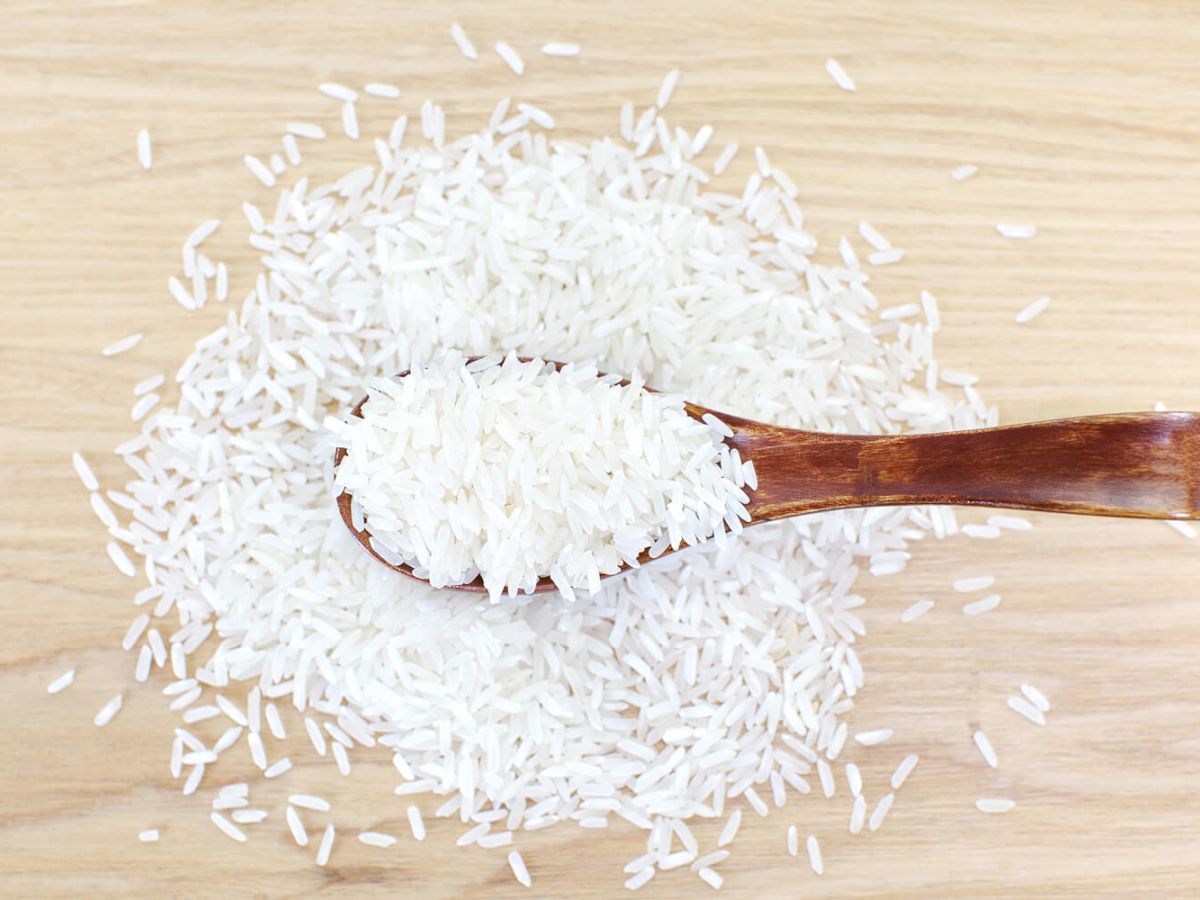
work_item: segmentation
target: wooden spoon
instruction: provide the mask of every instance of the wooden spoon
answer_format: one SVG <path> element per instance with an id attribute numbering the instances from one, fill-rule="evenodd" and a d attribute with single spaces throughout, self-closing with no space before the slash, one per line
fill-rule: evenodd
<path id="1" fill-rule="evenodd" d="M 1200 413 L 1176 412 L 1099 415 L 968 431 L 897 435 L 841 435 L 782 428 L 685 403 L 688 414 L 698 419 L 711 411 L 734 432 L 725 442 L 754 464 L 758 483 L 747 504 L 751 525 L 813 512 L 859 507 L 919 505 L 979 506 L 1078 514 L 1179 520 L 1200 518 Z M 396 572 L 415 578 L 410 566 L 390 564 L 372 549 L 369 532 L 353 527 L 350 493 L 342 492 L 337 501 L 343 521 L 367 552 Z M 485 594 L 481 578 L 454 588 Z M 533 594 L 556 589 L 549 578 L 541 578 Z M 333 460 L 336 468 L 347 450 L 339 447 Z M 365 396 L 352 411 L 360 417 Z"/>

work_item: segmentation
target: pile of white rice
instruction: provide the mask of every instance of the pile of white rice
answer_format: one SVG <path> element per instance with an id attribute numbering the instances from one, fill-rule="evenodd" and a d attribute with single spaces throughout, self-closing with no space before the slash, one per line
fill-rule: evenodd
<path id="1" fill-rule="evenodd" d="M 212 792 L 217 810 L 247 798 L 219 793 L 212 766 L 243 743 L 270 777 L 291 766 L 275 702 L 295 704 L 314 746 L 347 773 L 359 748 L 381 745 L 394 755 L 401 794 L 444 794 L 439 814 L 461 818 L 465 842 L 501 847 L 516 833 L 571 820 L 594 829 L 619 818 L 647 830 L 647 853 L 629 865 L 630 888 L 691 861 L 710 885 L 726 849 L 705 855 L 685 823 L 691 817 L 731 816 L 722 840 L 731 841 L 744 803 L 761 812 L 811 788 L 814 771 L 831 793 L 830 764 L 846 747 L 848 714 L 865 677 L 854 646 L 863 632 L 854 585 L 864 569 L 883 575 L 903 569 L 911 541 L 956 531 L 952 512 L 934 509 L 878 509 L 837 512 L 757 527 L 644 566 L 572 604 L 552 594 L 482 604 L 477 595 L 433 589 L 392 572 L 365 553 L 339 519 L 331 470 L 336 437 L 320 424 L 328 416 L 344 417 L 372 380 L 423 367 L 452 351 L 469 356 L 514 353 L 594 366 L 744 417 L 825 431 L 890 433 L 976 427 L 995 422 L 970 383 L 943 394 L 931 348 L 938 307 L 930 296 L 882 311 L 847 240 L 840 261 L 823 263 L 795 199 L 797 187 L 761 153 L 742 190 L 709 190 L 710 167 L 726 167 L 735 151 L 707 152 L 713 129 L 672 129 L 656 107 L 622 110 L 620 138 L 553 140 L 530 124 L 551 122 L 542 110 L 503 102 L 483 131 L 448 141 L 437 107 L 422 110 L 424 140 L 405 145 L 403 119 L 375 147 L 378 159 L 328 184 L 312 184 L 272 158 L 280 185 L 268 215 L 246 206 L 263 269 L 229 276 L 254 287 L 239 310 L 199 344 L 177 372 L 178 403 L 144 404 L 141 434 L 118 448 L 134 477 L 107 497 L 122 510 L 109 551 L 122 571 L 135 574 L 122 546 L 133 552 L 147 583 L 135 600 L 154 615 L 135 620 L 126 644 L 139 648 L 139 677 L 166 678 L 168 701 L 184 718 L 170 763 L 185 792 Z M 266 813 L 239 809 L 213 821 L 235 839 Z M 317 852 L 321 864 L 337 853 L 330 822 Z M 199 306 L 209 266 L 200 261 L 190 297 Z M 877 828 L 894 798 L 886 793 L 869 820 Z M 294 808 L 287 819 L 299 844 L 305 828 Z M 300 123 L 291 130 L 315 139 L 323 130 Z M 854 804 L 859 829 L 866 813 L 861 794 Z M 412 834 L 425 834 L 413 807 Z M 513 871 L 530 875 L 517 854 Z"/>
<path id="2" fill-rule="evenodd" d="M 549 577 L 567 600 L 574 599 L 576 587 L 594 595 L 601 589 L 601 577 L 685 544 L 694 545 L 749 521 L 743 484 L 755 474 L 722 439 L 730 431 L 709 413 L 703 422 L 688 415 L 681 397 L 647 391 L 636 374 L 629 384 L 589 366 L 489 356 L 472 362 L 450 354 L 398 378 L 374 380 L 358 416 L 326 419 L 346 453 L 335 472 L 335 487 L 352 495 L 353 527 L 368 531 L 372 548 L 389 563 L 411 565 L 415 575 L 438 587 L 468 583 L 480 575 L 494 603 L 504 593 L 532 592 L 541 578 Z"/>

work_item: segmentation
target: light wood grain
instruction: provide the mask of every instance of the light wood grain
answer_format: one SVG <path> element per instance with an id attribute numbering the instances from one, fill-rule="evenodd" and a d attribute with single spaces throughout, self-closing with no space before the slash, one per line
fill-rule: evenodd
<path id="1" fill-rule="evenodd" d="M 172 718 L 155 690 L 130 690 L 124 711 L 104 730 L 90 721 L 108 695 L 132 688 L 132 660 L 116 647 L 130 616 L 130 582 L 114 573 L 68 455 L 81 447 L 110 487 L 123 476 L 109 449 L 129 434 L 130 386 L 155 371 L 170 371 L 224 310 L 186 316 L 165 294 L 183 235 L 206 217 L 226 220 L 210 251 L 231 263 L 235 296 L 247 291 L 253 270 L 237 208 L 244 196 L 264 197 L 240 164 L 242 153 L 274 150 L 283 121 L 308 118 L 336 129 L 336 106 L 313 90 L 321 79 L 395 81 L 405 99 L 364 103 L 366 135 L 431 95 L 445 102 L 452 134 L 477 125 L 500 96 L 516 91 L 551 108 L 568 135 L 614 131 L 619 101 L 650 102 L 667 67 L 685 69 L 670 115 L 689 130 L 711 120 L 722 143 L 762 144 L 801 186 L 801 200 L 827 253 L 865 217 L 909 254 L 875 281 L 884 302 L 910 302 L 922 286 L 941 297 L 946 325 L 937 345 L 944 366 L 978 372 L 1005 422 L 1150 407 L 1200 408 L 1200 117 L 1200 8 L 1182 3 L 903 2 L 635 3 L 323 3 L 201 2 L 9 3 L 0 42 L 0 261 L 5 326 L 0 334 L 0 504 L 0 893 L 10 896 L 400 895 L 429 897 L 610 896 L 620 892 L 622 863 L 642 851 L 639 832 L 552 829 L 521 838 L 535 890 L 513 883 L 501 853 L 455 849 L 456 822 L 432 822 L 427 843 L 377 851 L 350 838 L 358 828 L 405 829 L 386 758 L 362 754 L 350 779 L 299 749 L 293 776 L 253 790 L 272 813 L 247 846 L 234 846 L 207 821 L 211 789 L 182 800 L 166 769 Z M 845 788 L 832 802 L 796 798 L 766 821 L 751 816 L 722 871 L 732 896 L 1192 895 L 1200 886 L 1199 548 L 1157 523 L 1039 517 L 1034 531 L 1001 541 L 924 542 L 904 577 L 867 583 L 866 689 L 852 723 L 896 728 L 892 743 L 857 754 L 873 797 L 905 752 L 923 756 L 881 833 L 851 839 Z M 324 871 L 286 839 L 280 799 L 301 787 L 333 797 L 343 837 Z M 968 620 L 948 583 L 963 573 L 996 573 L 1005 601 L 996 613 Z M 1038 683 L 1055 703 L 1046 728 L 1031 727 L 1003 705 L 1022 678 Z M 791 822 L 822 837 L 827 873 L 820 881 L 784 851 L 784 829 Z M 659 875 L 645 895 L 678 898 L 707 890 L 685 871 Z M 314 157 L 315 170 L 331 172 L 371 150 L 336 140 Z M 464 23 L 483 53 L 474 65 L 460 58 L 446 35 L 452 15 Z M 487 48 L 507 39 L 529 60 L 527 77 L 517 81 Z M 986 770 L 969 738 L 975 727 L 985 728 L 1002 758 L 999 771 Z M 544 39 L 581 42 L 581 60 L 547 60 L 535 51 Z M 102 360 L 99 348 L 132 330 L 148 334 L 136 352 Z M 1018 807 L 1004 818 L 975 813 L 975 797 L 1012 795 Z M 835 54 L 859 83 L 855 95 L 836 90 L 823 69 Z M 145 125 L 155 137 L 154 172 L 136 168 L 135 133 Z M 1003 241 L 993 227 L 997 221 L 1037 222 L 1035 241 Z M 1054 301 L 1032 326 L 1014 326 L 1012 315 L 1042 293 Z M 938 602 L 923 620 L 901 627 L 898 612 L 922 595 Z M 71 666 L 78 684 L 47 698 L 45 684 Z M 246 761 L 220 766 L 215 782 L 253 775 Z M 976 179 L 954 184 L 947 173 L 966 161 L 981 167 Z M 163 842 L 143 847 L 135 833 L 156 825 Z"/>

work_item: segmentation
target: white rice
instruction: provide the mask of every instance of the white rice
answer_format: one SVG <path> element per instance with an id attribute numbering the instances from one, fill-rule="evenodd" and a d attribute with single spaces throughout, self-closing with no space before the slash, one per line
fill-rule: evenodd
<path id="1" fill-rule="evenodd" d="M 257 768 L 264 771 L 268 768 L 268 764 L 264 745 L 259 734 L 251 731 L 247 736 L 247 742 L 252 761 Z"/>
<path id="2" fill-rule="evenodd" d="M 294 806 L 324 812 L 329 812 L 331 808 L 330 804 L 324 799 L 318 796 L 303 794 L 293 794 L 288 797 L 288 803 Z"/>
<path id="3" fill-rule="evenodd" d="M 818 840 L 815 836 L 809 835 L 806 840 L 806 849 L 810 865 L 814 873 L 818 875 L 823 874 L 824 867 L 821 851 Z"/>
<path id="4" fill-rule="evenodd" d="M 185 724 L 193 724 L 219 717 L 221 712 L 215 705 L 207 704 L 197 706 L 193 706 L 185 711 L 182 718 Z M 199 761 L 195 759 L 190 760 L 185 757 L 184 763 L 189 764 L 193 764 Z M 143 648 L 147 650 L 150 648 Z"/>
<path id="5" fill-rule="evenodd" d="M 147 129 L 142 129 L 138 131 L 136 144 L 138 160 L 141 167 L 146 171 L 150 171 L 152 167 L 152 150 L 151 137 Z"/>
<path id="6" fill-rule="evenodd" d="M 905 250 L 898 248 L 889 248 L 891 249 L 877 251 L 868 255 L 868 261 L 871 265 L 882 266 L 894 264 L 902 260 L 905 254 Z"/>
<path id="7" fill-rule="evenodd" d="M 769 813 L 769 808 L 756 791 L 752 788 L 748 787 L 742 794 L 756 814 L 762 817 L 766 817 Z"/>
<path id="8" fill-rule="evenodd" d="M 478 56 L 476 49 L 463 29 L 458 22 L 454 22 L 450 27 L 450 33 L 453 40 L 463 56 L 469 60 L 476 60 Z"/>
<path id="9" fill-rule="evenodd" d="M 72 464 L 82 484 L 90 493 L 99 490 L 99 483 L 90 466 L 80 452 L 76 451 L 72 453 Z"/>
<path id="10" fill-rule="evenodd" d="M 1028 239 L 1034 237 L 1037 232 L 1036 226 L 1031 224 L 997 224 L 996 229 L 1003 237 L 1013 239 Z"/>
<path id="11" fill-rule="evenodd" d="M 660 869 L 699 862 L 694 851 L 672 852 L 673 820 L 726 815 L 727 795 L 768 813 L 753 784 L 806 792 L 818 745 L 833 759 L 849 734 L 845 719 L 865 681 L 855 648 L 863 630 L 854 586 L 863 557 L 903 569 L 911 540 L 958 531 L 952 511 L 921 509 L 847 510 L 749 529 L 722 548 L 715 540 L 605 583 L 596 601 L 571 605 L 554 595 L 488 604 L 402 580 L 362 552 L 336 515 L 328 472 L 334 444 L 320 426 L 324 415 L 349 408 L 370 380 L 426 365 L 451 349 L 477 356 L 501 350 L 588 364 L 749 417 L 824 431 L 886 433 L 978 428 L 996 419 L 974 392 L 938 392 L 928 316 L 878 321 L 879 303 L 861 273 L 818 264 L 789 180 L 772 165 L 729 196 L 705 189 L 706 174 L 686 159 L 696 140 L 652 114 L 629 126 L 644 150 L 614 142 L 549 142 L 527 130 L 528 115 L 500 135 L 511 101 L 491 129 L 440 147 L 404 146 L 403 116 L 376 160 L 328 184 L 297 182 L 275 192 L 269 216 L 243 206 L 263 268 L 242 307 L 202 340 L 178 370 L 179 400 L 162 404 L 119 453 L 138 475 L 124 491 L 135 519 L 129 531 L 150 585 L 138 600 L 177 618 L 183 665 L 168 697 L 176 712 L 201 703 L 201 683 L 232 695 L 237 686 L 260 685 L 269 702 L 293 702 L 307 723 L 326 719 L 393 750 L 402 794 L 443 793 L 443 812 L 478 826 L 506 820 L 502 834 L 618 815 L 648 831 L 650 859 L 629 881 L 639 887 Z M 211 751 L 175 736 L 171 769 L 183 776 L 185 752 L 195 755 L 182 790 L 199 790 Z M 268 768 L 257 717 L 246 704 L 248 726 L 227 729 L 220 742 L 246 740 L 256 767 Z M 191 293 L 176 278 L 171 292 L 188 310 L 203 306 L 210 264 L 195 258 Z M 708 692 L 731 719 L 693 719 Z M 445 135 L 431 110 L 430 135 Z M 613 698 L 639 715 L 617 714 Z"/>
<path id="12" fill-rule="evenodd" d="M 94 724 L 99 727 L 107 725 L 115 716 L 121 708 L 123 703 L 123 694 L 117 694 L 106 703 L 96 714 L 94 718 Z"/>
<path id="13" fill-rule="evenodd" d="M 308 842 L 308 834 L 299 815 L 294 807 L 289 805 L 286 810 L 285 818 L 293 839 L 298 846 L 307 846 Z"/>
<path id="14" fill-rule="evenodd" d="M 688 850 L 672 853 L 661 859 L 658 868 L 662 871 L 667 871 L 687 865 L 693 860 L 695 855 Z"/>
<path id="15" fill-rule="evenodd" d="M 1021 692 L 1031 704 L 1043 713 L 1051 709 L 1051 704 L 1044 694 L 1034 685 L 1027 683 L 1021 683 L 1020 688 Z"/>
<path id="16" fill-rule="evenodd" d="M 822 791 L 825 797 L 829 798 L 833 797 L 836 791 L 836 784 L 831 767 L 824 759 L 818 759 L 816 763 L 819 780 L 822 787 Z"/>
<path id="17" fill-rule="evenodd" d="M 269 779 L 283 774 L 292 768 L 292 763 L 286 756 L 266 768 L 263 776 Z"/>
<path id="18" fill-rule="evenodd" d="M 931 334 L 936 333 L 940 330 L 941 324 L 940 311 L 938 303 L 935 297 L 927 291 L 922 290 L 921 293 L 921 303 L 923 312 L 925 316 L 929 330 Z"/>
<path id="19" fill-rule="evenodd" d="M 843 237 L 839 242 L 839 253 L 843 261 L 847 267 L 853 270 L 858 270 L 861 266 L 860 261 L 852 246 L 847 239 Z"/>
<path id="20" fill-rule="evenodd" d="M 186 309 L 191 310 L 197 309 L 198 305 L 195 299 L 177 278 L 172 275 L 168 280 L 169 289 L 175 300 Z"/>
<path id="21" fill-rule="evenodd" d="M 787 851 L 791 857 L 796 857 L 798 854 L 799 843 L 798 832 L 798 828 L 794 823 L 788 826 L 786 833 L 786 843 Z"/>
<path id="22" fill-rule="evenodd" d="M 154 407 L 159 403 L 161 399 L 159 395 L 155 393 L 149 393 L 137 399 L 131 409 L 130 416 L 135 423 L 145 418 Z"/>
<path id="23" fill-rule="evenodd" d="M 327 82 L 319 85 L 318 90 L 322 93 L 332 98 L 346 102 L 353 102 L 357 100 L 358 96 L 357 92 L 347 86 L 337 83 Z"/>
<path id="24" fill-rule="evenodd" d="M 723 847 L 729 845 L 735 838 L 740 826 L 742 815 L 741 809 L 734 809 L 729 816 L 723 826 L 718 838 L 718 846 Z"/>
<path id="25" fill-rule="evenodd" d="M 163 373 L 159 373 L 149 377 L 140 382 L 134 387 L 133 392 L 135 396 L 141 396 L 154 390 L 161 386 L 165 381 L 165 377 Z"/>
<path id="26" fill-rule="evenodd" d="M 358 140 L 360 136 L 355 104 L 352 102 L 347 102 L 342 105 L 341 113 L 342 125 L 344 133 L 352 140 Z"/>
<path id="27" fill-rule="evenodd" d="M 712 415 L 692 420 L 679 397 L 645 391 L 639 379 L 623 386 L 592 368 L 569 365 L 557 370 L 538 360 L 488 358 L 472 363 L 451 355 L 399 378 L 370 383 L 361 416 L 326 422 L 347 453 L 335 472 L 335 486 L 353 495 L 374 548 L 386 559 L 410 562 L 435 587 L 466 583 L 480 575 L 492 600 L 532 589 L 546 575 L 564 592 L 598 592 L 602 577 L 637 563 L 639 556 L 723 536 L 728 521 L 746 520 L 744 476 L 722 440 L 733 432 Z M 441 465 L 447 447 L 457 448 L 462 464 Z M 507 474 L 519 471 L 523 477 L 502 488 Z"/>
<path id="28" fill-rule="evenodd" d="M 305 718 L 305 727 L 314 749 L 321 756 L 325 756 L 327 751 L 327 744 L 324 736 L 316 722 L 310 718 Z"/>
<path id="29" fill-rule="evenodd" d="M 142 613 L 135 617 L 131 622 L 122 640 L 122 648 L 127 651 L 132 649 L 137 643 L 145 631 L 149 624 L 150 619 L 148 614 Z"/>
<path id="30" fill-rule="evenodd" d="M 574 43 L 551 42 L 543 45 L 540 51 L 545 55 L 555 57 L 575 57 L 579 55 L 580 51 L 579 45 Z"/>
<path id="31" fill-rule="evenodd" d="M 70 669 L 57 677 L 48 684 L 47 691 L 50 694 L 56 694 L 73 684 L 75 676 L 75 669 Z"/>
<path id="32" fill-rule="evenodd" d="M 1050 297 L 1046 296 L 1042 296 L 1029 304 L 1018 312 L 1015 317 L 1015 322 L 1019 324 L 1024 324 L 1029 322 L 1041 315 L 1050 305 Z"/>
<path id="33" fill-rule="evenodd" d="M 149 646 L 144 645 L 139 652 L 134 675 L 136 681 L 143 684 L 148 678 L 153 660 L 153 653 Z"/>
<path id="34" fill-rule="evenodd" d="M 508 44 L 504 42 L 497 42 L 494 47 L 495 51 L 506 65 L 518 76 L 523 75 L 525 67 L 524 61 L 516 51 Z"/>
<path id="35" fill-rule="evenodd" d="M 90 502 L 93 510 L 104 526 L 110 530 L 119 527 L 119 522 L 115 514 L 99 493 L 93 493 L 90 497 Z"/>
<path id="36" fill-rule="evenodd" d="M 555 120 L 547 113 L 538 107 L 525 103 L 517 103 L 518 110 L 526 116 L 529 121 L 534 123 L 545 129 L 553 129 L 555 126 Z"/>
<path id="37" fill-rule="evenodd" d="M 976 730 L 973 735 L 973 740 L 983 758 L 989 767 L 994 768 L 998 768 L 998 758 L 994 749 L 990 741 L 982 730 Z"/>
<path id="38" fill-rule="evenodd" d="M 318 866 L 325 866 L 328 862 L 331 855 L 336 833 L 333 824 L 331 823 L 325 827 L 318 849 L 316 856 L 315 861 Z"/>
<path id="39" fill-rule="evenodd" d="M 861 237 L 865 240 L 877 251 L 885 251 L 891 249 L 892 245 L 875 227 L 868 222 L 864 221 L 860 221 L 858 227 Z"/>
<path id="40" fill-rule="evenodd" d="M 825 64 L 826 71 L 838 87 L 845 91 L 852 92 L 856 90 L 856 86 L 854 82 L 837 60 L 833 58 L 828 58 Z"/>
<path id="41" fill-rule="evenodd" d="M 276 182 L 276 177 L 266 165 L 265 165 L 255 156 L 248 154 L 243 157 L 245 164 L 249 171 L 266 187 L 273 187 Z"/>
<path id="42" fill-rule="evenodd" d="M 362 843 L 369 846 L 381 848 L 390 848 L 396 844 L 398 840 L 394 836 L 379 832 L 368 831 L 359 833 L 358 840 Z"/>
<path id="43" fill-rule="evenodd" d="M 159 829 L 147 829 L 138 833 L 139 842 L 148 843 L 158 842 L 160 838 L 160 833 Z"/>
<path id="44" fill-rule="evenodd" d="M 232 812 L 230 818 L 237 824 L 257 824 L 266 820 L 269 816 L 267 810 L 261 809 L 237 809 Z"/>
<path id="45" fill-rule="evenodd" d="M 659 110 L 665 109 L 671 98 L 679 82 L 681 75 L 681 71 L 677 69 L 672 69 L 667 73 L 662 82 L 656 97 L 656 105 Z"/>
<path id="46" fill-rule="evenodd" d="M 116 356 L 129 350 L 137 346 L 141 341 L 143 337 L 142 333 L 132 334 L 112 343 L 102 349 L 101 354 L 106 357 Z"/>
<path id="47" fill-rule="evenodd" d="M 401 96 L 400 88 L 395 85 L 377 82 L 370 82 L 365 85 L 364 92 L 369 95 L 377 97 L 395 99 Z"/>
<path id="48" fill-rule="evenodd" d="M 919 761 L 919 756 L 915 754 L 908 754 L 901 762 L 891 776 L 890 780 L 890 784 L 893 790 L 898 790 L 905 782 L 915 768 Z"/>
<path id="49" fill-rule="evenodd" d="M 421 841 L 425 840 L 426 834 L 426 830 L 420 810 L 414 804 L 407 807 L 406 813 L 412 835 L 416 840 Z"/>
<path id="50" fill-rule="evenodd" d="M 956 580 L 953 584 L 954 590 L 961 593 L 971 593 L 985 590 L 990 587 L 995 583 L 995 577 L 990 575 L 983 576 L 974 576 Z"/>
<path id="51" fill-rule="evenodd" d="M 224 833 L 232 839 L 239 842 L 245 842 L 247 839 L 245 833 L 219 812 L 213 811 L 210 815 L 211 821 Z"/>
<path id="52" fill-rule="evenodd" d="M 487 822 L 481 822 L 459 836 L 456 842 L 456 846 L 468 846 L 476 843 L 478 839 L 487 834 L 491 828 L 491 824 Z"/>
<path id="53" fill-rule="evenodd" d="M 1188 539 L 1196 539 L 1198 535 L 1197 529 L 1188 523 L 1183 521 L 1165 520 L 1165 524 L 1182 536 Z"/>
<path id="54" fill-rule="evenodd" d="M 1003 798 L 981 798 L 976 801 L 976 808 L 981 812 L 994 814 L 1005 813 L 1015 807 L 1015 801 Z"/>
<path id="55" fill-rule="evenodd" d="M 134 577 L 136 570 L 126 554 L 116 542 L 110 540 L 106 547 L 108 555 L 111 560 L 120 573 L 128 577 Z"/>
<path id="56" fill-rule="evenodd" d="M 853 763 L 847 763 L 845 767 L 845 773 L 848 786 L 852 796 L 857 796 L 862 793 L 863 781 L 859 767 Z"/>
<path id="57" fill-rule="evenodd" d="M 868 829 L 873 832 L 878 830 L 882 825 L 894 802 L 895 797 L 895 793 L 888 793 L 879 800 L 871 813 L 868 823 Z"/>
<path id="58" fill-rule="evenodd" d="M 292 166 L 299 166 L 302 162 L 302 157 L 296 135 L 288 133 L 283 135 L 281 142 L 288 164 Z"/>
<path id="59" fill-rule="evenodd" d="M 268 703 L 266 708 L 265 715 L 269 730 L 275 738 L 281 740 L 286 739 L 287 735 L 278 709 L 274 703 Z"/>
<path id="60" fill-rule="evenodd" d="M 732 161 L 739 151 L 739 145 L 736 143 L 731 143 L 726 145 L 713 164 L 713 173 L 718 176 L 724 173 Z"/>
<path id="61" fill-rule="evenodd" d="M 247 797 L 243 796 L 227 795 L 220 795 L 213 801 L 212 808 L 219 811 L 232 810 L 240 810 L 248 806 L 249 801 Z M 217 754 L 211 753 L 214 762 Z"/>
<path id="62" fill-rule="evenodd" d="M 349 776 L 351 772 L 351 766 L 345 745 L 338 742 L 334 742 L 331 747 L 333 757 L 341 775 L 345 777 Z"/>
<path id="63" fill-rule="evenodd" d="M 720 890 L 723 884 L 724 879 L 720 874 L 713 869 L 708 867 L 703 867 L 698 870 L 697 874 L 703 881 L 715 890 Z"/>
<path id="64" fill-rule="evenodd" d="M 966 536 L 978 539 L 997 539 L 1000 535 L 1000 529 L 994 526 L 989 525 L 971 524 L 966 524 L 961 527 L 961 532 Z"/>
<path id="65" fill-rule="evenodd" d="M 286 123 L 285 129 L 288 133 L 295 136 L 313 140 L 323 140 L 326 136 L 326 132 L 324 128 L 316 124 L 296 121 Z M 253 229 L 261 232 L 261 227 Z"/>
<path id="66" fill-rule="evenodd" d="M 1012 696 L 1007 699 L 1007 704 L 1012 710 L 1028 720 L 1040 726 L 1044 726 L 1046 722 L 1043 711 L 1031 703 L 1023 697 Z"/>
<path id="67" fill-rule="evenodd" d="M 200 224 L 189 234 L 184 243 L 188 246 L 194 248 L 198 247 L 204 241 L 219 229 L 221 223 L 219 219 L 210 219 Z"/>
<path id="68" fill-rule="evenodd" d="M 865 824 L 867 812 L 867 800 L 862 794 L 855 796 L 848 825 L 848 829 L 851 834 L 859 834 Z"/>
<path id="69" fill-rule="evenodd" d="M 952 170 L 951 174 L 951 178 L 956 181 L 963 181 L 972 177 L 978 172 L 978 168 L 974 165 L 970 164 L 965 164 Z"/>
<path id="70" fill-rule="evenodd" d="M 517 881 L 526 887 L 530 887 L 532 883 L 527 867 L 521 855 L 518 851 L 514 850 L 509 852 L 507 859 L 510 868 Z"/>
<path id="71" fill-rule="evenodd" d="M 979 615 L 994 610 L 1000 605 L 1002 598 L 1000 594 L 993 594 L 975 601 L 964 604 L 962 609 L 963 614 L 970 616 Z"/>
<path id="72" fill-rule="evenodd" d="M 632 876 L 624 882 L 624 887 L 629 890 L 636 891 L 647 883 L 655 876 L 656 869 L 652 866 L 641 870 Z"/>
<path id="73" fill-rule="evenodd" d="M 856 733 L 854 736 L 854 740 L 861 745 L 869 747 L 884 743 L 890 739 L 895 733 L 891 728 L 880 729 Z"/>

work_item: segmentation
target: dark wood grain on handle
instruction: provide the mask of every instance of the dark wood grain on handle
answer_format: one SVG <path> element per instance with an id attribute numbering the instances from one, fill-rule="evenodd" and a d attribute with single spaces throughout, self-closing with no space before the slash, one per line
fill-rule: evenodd
<path id="1" fill-rule="evenodd" d="M 1136 413 L 1066 419 L 974 431 L 896 436 L 843 436 L 783 429 L 726 416 L 736 434 L 729 442 L 755 463 L 760 489 L 752 495 L 749 509 L 756 523 L 821 510 L 862 506 L 935 504 L 997 507 L 1082 514 L 1172 519 L 1200 518 L 1200 415 L 1193 413 Z"/>

